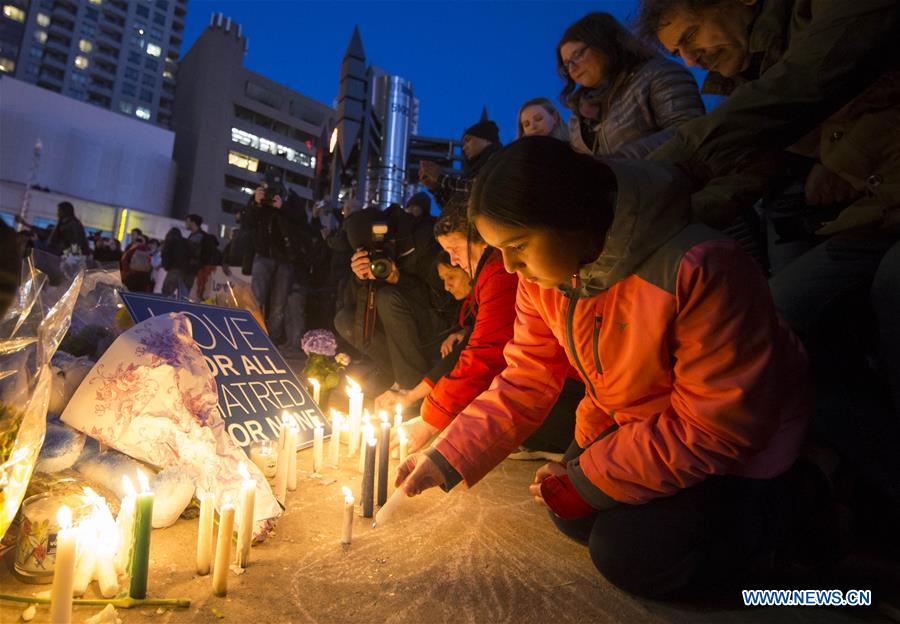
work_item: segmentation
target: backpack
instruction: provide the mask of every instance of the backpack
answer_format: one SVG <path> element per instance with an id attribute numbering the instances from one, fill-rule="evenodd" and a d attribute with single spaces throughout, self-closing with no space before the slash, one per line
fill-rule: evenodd
<path id="1" fill-rule="evenodd" d="M 130 271 L 139 272 L 144 272 L 148 273 L 152 271 L 152 255 L 148 248 L 137 247 L 133 252 L 129 262 L 129 267 Z"/>

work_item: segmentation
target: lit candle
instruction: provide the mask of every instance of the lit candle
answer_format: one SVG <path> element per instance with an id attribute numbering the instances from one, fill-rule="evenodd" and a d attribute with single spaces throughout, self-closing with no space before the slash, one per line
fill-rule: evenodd
<path id="1" fill-rule="evenodd" d="M 389 454 L 391 427 L 388 418 L 387 413 L 381 411 L 380 433 L 378 443 L 378 476 L 377 503 L 379 507 L 384 505 L 387 500 Z"/>
<path id="2" fill-rule="evenodd" d="M 295 415 L 291 414 L 289 422 L 289 430 L 288 451 L 289 455 L 288 476 L 287 488 L 291 491 L 295 491 L 297 487 L 297 455 L 299 439 L 299 424 Z"/>
<path id="3" fill-rule="evenodd" d="M 129 572 L 131 577 L 129 597 L 141 599 L 146 597 L 148 581 L 149 553 L 152 523 L 153 494 L 149 489 L 149 484 L 146 476 L 143 471 L 138 470 L 138 479 L 141 491 L 137 496 L 136 507 Z"/>
<path id="4" fill-rule="evenodd" d="M 98 539 L 98 551 L 96 571 L 96 576 L 101 594 L 105 598 L 111 598 L 117 595 L 119 591 L 119 586 L 118 579 L 113 561 L 113 543 L 108 540 Z"/>
<path id="5" fill-rule="evenodd" d="M 357 452 L 359 441 L 359 434 L 362 421 L 362 417 L 364 398 L 361 388 L 354 380 L 348 377 L 347 382 L 346 390 L 349 400 L 349 409 L 350 435 L 348 443 L 348 456 L 352 456 Z"/>
<path id="6" fill-rule="evenodd" d="M 365 468 L 362 479 L 361 491 L 361 495 L 363 511 L 363 517 L 369 518 L 373 517 L 374 497 L 375 455 L 376 438 L 370 436 L 365 447 Z"/>
<path id="7" fill-rule="evenodd" d="M 71 620 L 74 578 L 75 574 L 77 531 L 71 528 L 72 520 L 71 510 L 63 504 L 57 514 L 57 522 L 60 528 L 57 535 L 53 582 L 50 599 L 50 621 L 56 624 L 69 624 Z"/>
<path id="8" fill-rule="evenodd" d="M 115 596 L 119 591 L 118 579 L 115 568 L 114 559 L 115 553 L 118 546 L 118 534 L 105 499 L 99 495 L 91 487 L 84 487 L 84 494 L 93 504 L 93 509 L 89 520 L 83 524 L 83 534 L 86 538 L 85 546 L 94 550 L 94 564 L 86 566 L 93 569 L 89 571 L 90 576 L 85 584 L 85 590 L 92 577 L 96 578 L 102 595 L 107 598 Z"/>
<path id="9" fill-rule="evenodd" d="M 215 512 L 215 497 L 212 492 L 206 491 L 201 495 L 200 502 L 200 509 L 196 561 L 197 574 L 202 576 L 210 573 L 213 550 L 214 516 Z"/>
<path id="10" fill-rule="evenodd" d="M 116 519 L 116 525 L 118 532 L 118 546 L 114 562 L 116 570 L 120 573 L 125 573 L 130 559 L 136 499 L 136 492 L 128 476 L 123 476 L 122 480 L 125 496 L 121 502 L 120 509 Z"/>
<path id="11" fill-rule="evenodd" d="M 286 411 L 282 415 L 282 424 L 278 441 L 278 451 L 277 468 L 274 494 L 276 498 L 283 506 L 285 505 L 288 480 L 289 461 L 288 446 L 288 440 L 290 429 L 288 424 L 289 418 Z"/>
<path id="12" fill-rule="evenodd" d="M 399 462 L 402 464 L 406 459 L 408 452 L 408 438 L 405 429 L 401 427 L 398 429 L 399 449 Z"/>
<path id="13" fill-rule="evenodd" d="M 402 487 L 394 490 L 389 500 L 379 510 L 375 516 L 375 520 L 373 523 L 373 528 L 375 527 L 382 526 L 389 521 L 390 518 L 393 514 L 396 507 L 402 499 L 406 498 L 406 495 Z"/>
<path id="14" fill-rule="evenodd" d="M 272 478 L 276 476 L 277 468 L 277 461 L 276 446 L 269 440 L 262 440 L 251 445 L 250 454 L 250 459 L 260 470 L 266 478 Z"/>
<path id="15" fill-rule="evenodd" d="M 340 438 L 342 427 L 342 417 L 340 413 L 331 408 L 331 429 L 332 431 L 329 443 L 329 464 L 333 467 L 337 468 L 339 464 L 340 444 Z"/>
<path id="16" fill-rule="evenodd" d="M 312 392 L 313 400 L 317 406 L 320 402 L 320 397 L 321 385 L 318 379 L 310 377 L 308 381 L 312 388 Z"/>
<path id="17" fill-rule="evenodd" d="M 321 470 L 323 462 L 324 448 L 324 428 L 317 418 L 314 430 L 313 461 L 313 473 L 319 473 Z"/>
<path id="18" fill-rule="evenodd" d="M 248 565 L 252 538 L 253 521 L 255 504 L 256 481 L 251 479 L 246 467 L 242 461 L 239 467 L 239 472 L 243 478 L 240 495 L 241 513 L 239 527 L 237 547 L 237 564 L 244 569 Z"/>
<path id="19" fill-rule="evenodd" d="M 342 489 L 344 496 L 343 530 L 341 544 L 351 544 L 352 540 L 352 530 L 355 500 L 349 487 L 343 485 Z"/>
<path id="20" fill-rule="evenodd" d="M 227 497 L 220 511 L 219 524 L 216 545 L 216 554 L 213 575 L 213 590 L 216 596 L 225 596 L 227 592 L 227 576 L 231 559 L 232 536 L 234 528 L 235 508 Z"/>
<path id="21" fill-rule="evenodd" d="M 401 404 L 397 402 L 395 409 L 394 428 L 399 428 L 403 421 L 403 408 Z"/>

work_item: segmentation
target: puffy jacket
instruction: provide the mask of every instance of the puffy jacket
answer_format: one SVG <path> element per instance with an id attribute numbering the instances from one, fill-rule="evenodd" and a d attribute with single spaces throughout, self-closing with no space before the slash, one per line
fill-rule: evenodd
<path id="1" fill-rule="evenodd" d="M 655 56 L 622 78 L 621 84 L 613 84 L 601 99 L 599 121 L 584 117 L 577 106 L 569 120 L 570 143 L 576 151 L 602 156 L 612 155 L 624 158 L 642 158 L 671 138 L 680 124 L 704 114 L 705 110 L 696 81 L 684 67 L 670 59 Z"/>
<path id="2" fill-rule="evenodd" d="M 512 337 L 515 318 L 515 302 L 518 279 L 516 275 L 507 273 L 504 268 L 502 258 L 498 251 L 489 249 L 484 263 L 477 273 L 473 291 L 475 322 L 467 341 L 453 370 L 438 381 L 424 401 L 421 412 L 422 418 L 430 424 L 440 429 L 445 428 L 459 412 L 488 387 L 495 376 L 506 367 L 502 349 Z"/>
<path id="3" fill-rule="evenodd" d="M 588 390 L 576 413 L 575 440 L 586 451 L 568 464 L 569 475 L 582 496 L 597 509 L 621 502 L 637 504 L 678 492 L 718 473 L 768 479 L 785 471 L 795 460 L 811 410 L 811 385 L 806 357 L 798 341 L 777 317 L 764 276 L 736 242 L 701 224 L 689 224 L 689 190 L 676 169 L 639 161 L 607 161 L 617 176 L 618 188 L 614 220 L 600 256 L 573 277 L 573 284 L 550 290 L 520 280 L 518 287 L 514 336 L 504 351 L 507 366 L 487 391 L 477 398 L 443 431 L 433 448 L 471 487 L 540 425 L 559 395 L 569 366 L 576 367 Z"/>

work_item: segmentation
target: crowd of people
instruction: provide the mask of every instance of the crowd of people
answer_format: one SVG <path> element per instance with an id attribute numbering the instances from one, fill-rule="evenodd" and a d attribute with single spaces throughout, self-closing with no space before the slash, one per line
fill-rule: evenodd
<path id="1" fill-rule="evenodd" d="M 398 470 L 396 482 L 410 496 L 432 487 L 473 486 L 507 456 L 551 459 L 537 470 L 530 491 L 563 533 L 586 544 L 595 566 L 610 582 L 637 595 L 663 599 L 689 596 L 792 570 L 807 574 L 838 561 L 853 540 L 869 539 L 881 552 L 900 556 L 900 455 L 900 67 L 894 47 L 900 33 L 900 13 L 892 0 L 810 3 L 797 0 L 642 0 L 634 30 L 605 13 L 588 13 L 564 31 L 555 50 L 567 123 L 552 99 L 535 96 L 518 110 L 516 141 L 503 147 L 496 123 L 484 118 L 464 130 L 462 170 L 419 162 L 419 182 L 428 190 L 382 210 L 348 199 L 339 212 L 323 202 L 307 206 L 271 171 L 251 197 L 222 253 L 195 214 L 186 219 L 187 237 L 174 227 L 160 244 L 134 232 L 125 251 L 100 238 L 92 250 L 119 260 L 127 287 L 151 290 L 154 266 L 166 269 L 163 293 L 184 296 L 210 266 L 242 267 L 274 342 L 290 356 L 308 326 L 329 326 L 372 367 L 368 391 L 378 388 L 377 408 L 400 404 L 419 413 L 404 423 L 413 453 Z M 59 225 L 46 242 L 51 248 L 88 244 L 61 203 Z M 715 109 L 706 112 L 700 93 L 727 96 Z M 708 71 L 701 89 L 684 65 Z M 850 532 L 836 518 L 848 512 L 854 521 Z"/>

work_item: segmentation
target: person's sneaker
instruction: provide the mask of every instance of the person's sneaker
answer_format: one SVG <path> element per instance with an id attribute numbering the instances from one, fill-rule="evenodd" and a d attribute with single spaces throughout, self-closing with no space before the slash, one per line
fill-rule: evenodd
<path id="1" fill-rule="evenodd" d="M 541 460 L 561 462 L 563 458 L 563 454 L 539 450 L 533 450 L 520 446 L 517 452 L 511 453 L 507 459 L 524 461 L 537 460 Z"/>

